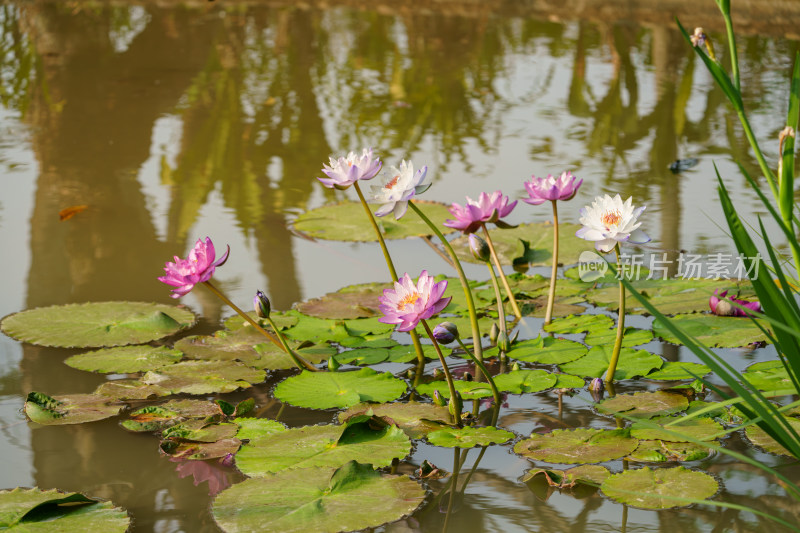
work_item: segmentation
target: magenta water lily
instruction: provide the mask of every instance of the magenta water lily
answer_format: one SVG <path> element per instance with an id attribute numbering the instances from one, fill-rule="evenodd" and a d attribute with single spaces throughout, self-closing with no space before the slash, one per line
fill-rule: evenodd
<path id="1" fill-rule="evenodd" d="M 499 190 L 490 195 L 482 191 L 477 201 L 467 196 L 465 206 L 453 202 L 449 209 L 450 213 L 456 218 L 445 220 L 444 225 L 461 231 L 466 234 L 472 233 L 478 230 L 486 223 L 502 223 L 501 219 L 509 215 L 516 205 L 517 201 L 509 202 L 509 198 Z"/>
<path id="2" fill-rule="evenodd" d="M 533 175 L 531 180 L 523 183 L 529 195 L 528 199 L 523 197 L 523 201 L 531 205 L 539 205 L 547 201 L 566 201 L 571 199 L 575 196 L 583 181 L 578 179 L 570 172 L 566 171 L 557 177 L 550 175 L 538 178 Z"/>
<path id="3" fill-rule="evenodd" d="M 402 332 L 413 330 L 421 320 L 427 319 L 442 311 L 450 303 L 451 297 L 442 297 L 448 285 L 446 280 L 436 283 L 433 276 L 428 275 L 427 271 L 423 269 L 415 285 L 408 272 L 394 284 L 394 289 L 385 289 L 380 299 L 379 310 L 385 315 L 378 321 L 389 324 L 397 324 L 397 330 Z"/>
<path id="4" fill-rule="evenodd" d="M 374 156 L 371 148 L 365 148 L 359 156 L 355 152 L 351 152 L 345 157 L 341 157 L 337 159 L 331 158 L 328 165 L 323 165 L 322 171 L 328 178 L 317 178 L 323 185 L 329 188 L 345 189 L 360 180 L 368 180 L 372 179 L 377 175 L 381 168 L 382 164 L 378 157 Z"/>
<path id="5" fill-rule="evenodd" d="M 383 204 L 374 214 L 380 217 L 393 213 L 396 221 L 404 216 L 407 210 L 409 200 L 415 196 L 422 193 L 429 188 L 430 184 L 423 184 L 427 173 L 427 165 L 414 172 L 413 163 L 403 160 L 399 168 L 392 167 L 392 178 L 382 186 L 372 186 L 373 202 Z"/>
<path id="6" fill-rule="evenodd" d="M 718 292 L 718 289 L 715 289 L 714 294 L 710 297 L 709 302 L 710 309 L 716 315 L 723 316 L 746 317 L 752 315 L 747 310 L 759 313 L 763 311 L 758 301 L 749 301 L 744 299 L 740 299 L 732 296 L 727 296 L 728 290 Z M 732 302 L 741 307 L 732 304 Z"/>
<path id="7" fill-rule="evenodd" d="M 224 264 L 228 257 L 230 251 L 229 246 L 226 251 L 220 258 L 215 260 L 215 248 L 210 238 L 206 237 L 205 241 L 199 238 L 185 260 L 175 256 L 173 262 L 166 262 L 164 269 L 167 275 L 157 278 L 161 282 L 174 287 L 171 295 L 174 299 L 188 294 L 196 284 L 208 281 L 213 275 L 215 268 Z"/>

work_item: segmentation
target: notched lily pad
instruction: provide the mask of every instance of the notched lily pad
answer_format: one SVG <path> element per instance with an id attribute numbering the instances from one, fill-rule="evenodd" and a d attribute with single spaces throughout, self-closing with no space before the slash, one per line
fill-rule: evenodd
<path id="1" fill-rule="evenodd" d="M 273 396 L 282 401 L 300 407 L 305 407 L 314 409 L 345 408 L 364 402 L 373 402 L 380 403 L 394 400 L 407 391 L 407 384 L 389 373 L 379 373 L 369 368 L 364 368 L 357 371 L 339 372 L 305 372 L 287 379 L 277 385 Z"/>
<path id="2" fill-rule="evenodd" d="M 55 490 L 28 489 L 16 488 L 11 490 L 0 490 L 0 530 L 13 532 L 50 531 L 99 531 L 111 533 L 124 533 L 130 525 L 130 520 L 125 511 L 109 502 L 89 497 L 77 492 L 68 493 Z"/>
<path id="3" fill-rule="evenodd" d="M 528 483 L 537 479 L 541 478 L 546 481 L 548 485 L 561 489 L 568 489 L 580 484 L 586 484 L 594 486 L 598 486 L 611 475 L 608 469 L 599 465 L 586 464 L 564 470 L 540 468 L 533 468 L 526 473 L 523 479 L 523 483 Z"/>
<path id="4" fill-rule="evenodd" d="M 708 499 L 718 491 L 718 482 L 710 475 L 680 467 L 655 469 L 645 468 L 624 471 L 613 475 L 603 482 L 601 489 L 604 494 L 615 501 L 643 509 L 665 509 L 689 505 L 695 501 Z"/>
<path id="5" fill-rule="evenodd" d="M 427 436 L 428 441 L 435 446 L 456 448 L 470 448 L 478 446 L 486 446 L 492 444 L 502 444 L 514 438 L 514 434 L 508 431 L 493 427 L 473 427 L 468 426 L 460 428 L 446 428 L 437 430 L 430 433 Z"/>
<path id="6" fill-rule="evenodd" d="M 31 421 L 44 425 L 60 425 L 77 424 L 96 421 L 117 415 L 122 408 L 122 404 L 112 404 L 110 398 L 96 394 L 83 394 L 63 395 L 51 397 L 40 392 L 30 392 L 27 397 L 24 407 L 25 412 Z"/>
<path id="7" fill-rule="evenodd" d="M 658 355 L 642 350 L 635 350 L 631 348 L 621 348 L 619 359 L 614 375 L 614 380 L 623 380 L 646 375 L 652 371 L 659 368 L 664 364 L 664 360 Z M 587 377 L 602 377 L 608 369 L 613 350 L 612 346 L 596 346 L 589 350 L 585 357 L 558 366 L 564 372 Z"/>
<path id="8" fill-rule="evenodd" d="M 673 442 L 658 440 L 640 440 L 639 447 L 626 459 L 639 462 L 685 462 L 705 459 L 712 454 L 712 450 L 704 446 L 689 442 Z"/>
<path id="9" fill-rule="evenodd" d="M 746 346 L 753 343 L 768 342 L 767 337 L 750 318 L 740 317 L 719 316 L 708 314 L 678 314 L 671 319 L 672 323 L 699 342 L 709 347 L 722 347 L 726 348 Z M 679 340 L 675 337 L 656 319 L 653 324 L 654 334 L 668 342 L 680 344 Z M 762 323 L 764 327 L 769 328 L 768 324 Z"/>
<path id="10" fill-rule="evenodd" d="M 555 430 L 546 434 L 534 434 L 529 438 L 518 442 L 514 448 L 514 452 L 530 459 L 552 463 L 573 464 L 598 463 L 621 458 L 631 453 L 638 445 L 638 440 L 630 436 L 630 432 L 626 429 L 610 430 L 582 428 L 565 430 Z"/>
<path id="11" fill-rule="evenodd" d="M 196 316 L 186 308 L 153 303 L 112 301 L 62 305 L 32 309 L 9 315 L 0 322 L 0 331 L 17 340 L 40 346 L 82 348 L 142 344 L 174 334 L 195 324 Z"/>
<path id="12" fill-rule="evenodd" d="M 147 372 L 142 379 L 144 383 L 158 386 L 169 391 L 173 394 L 183 393 L 192 394 L 202 394 L 231 392 L 240 388 L 246 388 L 265 380 L 266 374 L 263 370 L 255 369 L 238 362 L 230 361 L 201 361 L 186 361 L 154 371 Z"/>
<path id="13" fill-rule="evenodd" d="M 550 337 L 540 337 L 519 342 L 514 344 L 507 354 L 511 358 L 530 363 L 549 364 L 561 364 L 576 360 L 583 356 L 588 352 L 588 348 L 581 343 L 565 339 Z"/>
<path id="14" fill-rule="evenodd" d="M 105 373 L 136 373 L 155 369 L 176 363 L 181 359 L 182 355 L 180 351 L 162 346 L 156 347 L 145 345 L 137 345 L 103 349 L 79 354 L 69 357 L 64 361 L 67 365 L 80 370 Z"/>
<path id="15" fill-rule="evenodd" d="M 683 411 L 688 408 L 689 403 L 687 398 L 683 395 L 661 391 L 644 391 L 631 394 L 622 394 L 603 400 L 596 405 L 597 410 L 601 413 L 610 415 L 621 414 L 632 417 L 649 418 L 656 416 L 664 416 Z"/>
<path id="16" fill-rule="evenodd" d="M 356 405 L 338 415 L 339 421 L 343 423 L 355 416 L 359 415 L 376 416 L 384 420 L 388 423 L 395 424 L 407 434 L 412 439 L 422 438 L 430 432 L 450 425 L 452 419 L 447 408 L 433 404 L 416 402 L 397 402 L 393 403 L 374 404 L 366 403 Z"/>

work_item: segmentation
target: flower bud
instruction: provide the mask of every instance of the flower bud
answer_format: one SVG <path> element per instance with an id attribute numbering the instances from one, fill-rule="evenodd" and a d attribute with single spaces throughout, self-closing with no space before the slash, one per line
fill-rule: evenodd
<path id="1" fill-rule="evenodd" d="M 490 342 L 494 345 L 496 344 L 499 334 L 500 331 L 498 326 L 496 322 L 494 323 L 493 323 L 490 330 L 489 335 Z"/>
<path id="2" fill-rule="evenodd" d="M 437 342 L 441 344 L 448 344 L 453 342 L 460 336 L 456 325 L 450 322 L 442 322 L 434 328 L 433 335 Z"/>
<path id="3" fill-rule="evenodd" d="M 604 384 L 601 378 L 594 378 L 590 383 L 588 388 L 590 392 L 595 392 L 599 393 L 604 391 Z"/>
<path id="4" fill-rule="evenodd" d="M 340 367 L 341 365 L 338 361 L 335 356 L 331 356 L 328 360 L 328 370 L 333 372 L 337 371 Z"/>
<path id="5" fill-rule="evenodd" d="M 442 406 L 442 407 L 447 405 L 447 403 L 444 398 L 438 390 L 434 390 L 433 396 L 433 400 L 434 404 L 438 406 Z"/>
<path id="6" fill-rule="evenodd" d="M 259 318 L 268 318 L 270 314 L 271 309 L 271 305 L 270 301 L 266 295 L 261 291 L 257 291 L 256 295 L 253 300 L 254 308 L 256 313 Z"/>
<path id="7" fill-rule="evenodd" d="M 463 401 L 460 393 L 456 390 L 455 396 L 450 398 L 448 405 L 448 409 L 453 418 L 456 423 L 459 423 L 461 415 L 463 408 Z"/>
<path id="8" fill-rule="evenodd" d="M 444 372 L 439 368 L 434 368 L 433 372 L 432 373 L 433 380 L 437 381 L 439 380 L 443 380 L 445 377 Z"/>
<path id="9" fill-rule="evenodd" d="M 520 367 L 518 362 L 516 362 L 512 365 L 511 370 L 511 372 L 515 372 L 520 370 Z"/>
<path id="10" fill-rule="evenodd" d="M 503 352 L 509 352 L 511 345 L 511 341 L 505 331 L 501 331 L 498 336 L 497 341 L 497 345 L 499 349 Z"/>
<path id="11" fill-rule="evenodd" d="M 469 246 L 472 254 L 478 261 L 488 262 L 490 259 L 490 250 L 486 241 L 474 233 L 469 234 Z"/>

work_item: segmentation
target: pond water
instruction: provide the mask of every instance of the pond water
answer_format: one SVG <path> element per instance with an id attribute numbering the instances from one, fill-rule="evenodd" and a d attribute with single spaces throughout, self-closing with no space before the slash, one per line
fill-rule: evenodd
<path id="1" fill-rule="evenodd" d="M 647 207 L 642 226 L 653 239 L 646 252 L 668 254 L 675 275 L 680 251 L 703 256 L 734 253 L 716 199 L 715 163 L 738 206 L 751 219 L 760 211 L 735 162 L 759 175 L 737 119 L 675 27 L 674 14 L 688 27 L 702 25 L 721 43 L 721 20 L 711 0 L 700 12 L 694 2 L 640 2 L 617 9 L 599 2 L 498 2 L 408 2 L 396 10 L 391 3 L 272 2 L 267 6 L 243 2 L 30 2 L 0 4 L 0 242 L 3 252 L 0 317 L 27 308 L 85 301 L 128 300 L 175 303 L 158 280 L 165 260 L 185 255 L 197 238 L 211 236 L 218 246 L 231 245 L 231 258 L 214 278 L 232 299 L 247 308 L 257 288 L 266 291 L 278 311 L 350 284 L 389 279 L 378 246 L 308 239 L 290 230 L 295 216 L 310 209 L 355 197 L 353 191 L 326 190 L 316 179 L 328 158 L 371 145 L 390 166 L 404 158 L 427 167 L 432 186 L 424 198 L 448 203 L 500 189 L 515 199 L 525 195 L 523 180 L 568 169 L 585 181 L 576 199 L 560 207 L 561 221 L 577 223 L 578 210 L 599 193 L 619 194 Z M 81 350 L 39 348 L 2 336 L 0 348 L 0 487 L 33 486 L 79 491 L 111 500 L 130 511 L 135 532 L 218 532 L 210 513 L 210 483 L 194 484 L 190 469 L 160 455 L 155 437 L 121 431 L 117 419 L 72 426 L 33 427 L 20 411 L 28 391 L 65 394 L 93 391 L 107 377 L 72 369 L 61 362 Z M 628 508 L 595 493 L 581 499 L 556 491 L 545 502 L 519 480 L 532 464 L 505 445 L 489 447 L 451 520 L 451 531 L 772 531 L 747 511 L 700 506 L 659 512 Z M 788 100 L 787 81 L 796 50 L 800 7 L 783 6 L 784 13 L 755 4 L 738 15 L 745 106 L 773 167 Z M 545 427 L 615 426 L 594 413 L 585 390 L 560 402 L 554 393 L 509 397 L 498 424 L 522 437 Z M 691 465 L 716 475 L 722 487 L 716 499 L 774 511 L 796 521 L 798 510 L 773 481 L 725 456 Z M 222 396 L 229 400 L 255 397 L 258 414 L 295 426 L 331 422 L 337 413 L 282 406 L 270 392 L 289 372 L 277 372 L 252 389 Z M 398 272 L 452 273 L 447 265 L 418 239 L 391 243 Z M 196 290 L 181 300 L 202 317 L 193 334 L 214 332 L 231 312 L 206 291 Z M 440 531 L 444 515 L 431 503 L 411 519 L 384 527 L 388 531 Z M 409 473 L 425 459 L 449 471 L 453 451 L 420 443 L 399 471 Z M 774 356 L 774 349 L 727 350 L 736 369 Z M 547 222 L 551 210 L 519 203 L 508 222 Z M 695 361 L 687 350 L 656 340 L 644 347 L 671 360 Z M 725 445 L 775 465 L 783 462 L 751 447 L 735 433 Z M 668 169 L 673 160 L 697 158 L 697 165 L 679 174 Z M 535 336 L 542 321 L 527 318 L 522 337 Z M 59 211 L 74 205 L 88 208 L 61 222 Z M 211 479 L 220 484 L 242 479 L 225 470 Z M 486 270 L 470 265 L 467 276 L 486 280 Z M 384 364 L 379 368 L 401 374 L 405 365 Z M 464 463 L 469 469 L 478 454 L 474 449 Z M 429 488 L 436 495 L 444 483 L 433 481 Z M 643 388 L 622 384 L 620 392 Z"/>

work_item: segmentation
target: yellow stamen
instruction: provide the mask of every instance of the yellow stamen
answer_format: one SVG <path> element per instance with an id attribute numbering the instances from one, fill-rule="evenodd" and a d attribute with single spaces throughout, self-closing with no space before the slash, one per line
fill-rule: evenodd
<path id="1" fill-rule="evenodd" d="M 618 225 L 622 218 L 622 216 L 619 210 L 615 210 L 604 213 L 601 217 L 602 222 L 607 228 Z"/>
<path id="2" fill-rule="evenodd" d="M 420 299 L 420 295 L 415 292 L 406 296 L 399 302 L 397 307 L 399 311 L 404 311 L 407 305 L 412 305 Z"/>
<path id="3" fill-rule="evenodd" d="M 400 175 L 396 175 L 398 176 L 393 177 L 385 186 L 384 188 L 387 189 L 392 189 L 397 183 L 400 177 Z"/>

